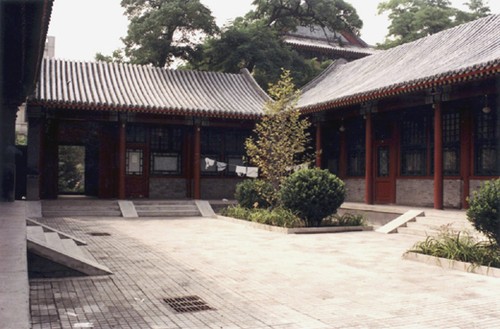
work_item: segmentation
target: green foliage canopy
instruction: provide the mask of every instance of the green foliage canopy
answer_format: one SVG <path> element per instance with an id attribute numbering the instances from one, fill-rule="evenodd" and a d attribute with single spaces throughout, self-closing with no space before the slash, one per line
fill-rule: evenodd
<path id="1" fill-rule="evenodd" d="M 168 66 L 176 58 L 187 59 L 194 50 L 196 40 L 201 38 L 204 34 L 213 35 L 218 29 L 211 11 L 197 0 L 122 0 L 121 5 L 129 19 L 128 34 L 123 40 L 125 47 L 125 54 L 134 64 L 151 64 L 158 67 Z"/>
<path id="2" fill-rule="evenodd" d="M 382 48 L 389 48 L 422 38 L 463 23 L 483 17 L 489 14 L 490 10 L 485 4 L 483 0 L 469 0 L 466 4 L 470 10 L 467 12 L 451 7 L 450 0 L 390 0 L 379 3 L 378 8 L 379 14 L 383 13 L 387 13 L 390 21 L 389 31 L 384 44 L 378 46 Z"/>
<path id="3" fill-rule="evenodd" d="M 342 0 L 254 0 L 252 4 L 257 8 L 246 16 L 252 19 L 262 20 L 266 26 L 272 27 L 278 31 L 283 32 L 293 30 L 298 26 L 307 26 L 311 27 L 318 26 L 323 28 L 327 28 L 331 31 L 340 30 L 348 30 L 358 34 L 362 26 L 362 22 L 354 8 L 348 3 Z"/>

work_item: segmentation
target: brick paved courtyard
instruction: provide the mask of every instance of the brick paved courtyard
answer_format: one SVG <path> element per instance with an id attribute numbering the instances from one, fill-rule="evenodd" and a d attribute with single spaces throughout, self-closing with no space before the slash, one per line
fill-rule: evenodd
<path id="1" fill-rule="evenodd" d="M 87 248 L 98 261 L 106 265 L 115 273 L 111 276 L 36 280 L 30 281 L 32 328 L 300 328 L 500 328 L 500 279 L 449 270 L 404 260 L 400 257 L 418 238 L 406 235 L 385 235 L 373 232 L 307 235 L 288 235 L 260 230 L 220 220 L 196 218 L 177 220 L 142 219 L 136 220 L 91 218 L 83 219 L 44 218 L 43 222 L 88 241 Z M 212 309 L 195 312 L 178 313 L 162 299 L 197 296 Z M 90 232 L 106 232 L 111 236 L 90 236 Z"/>

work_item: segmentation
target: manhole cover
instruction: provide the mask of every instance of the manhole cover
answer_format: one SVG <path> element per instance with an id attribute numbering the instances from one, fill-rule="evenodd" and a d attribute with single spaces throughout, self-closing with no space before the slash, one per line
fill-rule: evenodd
<path id="1" fill-rule="evenodd" d="M 88 234 L 88 235 L 95 236 L 110 236 L 112 235 L 106 232 L 91 232 L 89 233 Z"/>
<path id="2" fill-rule="evenodd" d="M 174 310 L 179 313 L 194 312 L 209 310 L 214 310 L 203 300 L 197 296 L 183 296 L 185 297 L 168 298 L 164 298 L 164 301 Z"/>

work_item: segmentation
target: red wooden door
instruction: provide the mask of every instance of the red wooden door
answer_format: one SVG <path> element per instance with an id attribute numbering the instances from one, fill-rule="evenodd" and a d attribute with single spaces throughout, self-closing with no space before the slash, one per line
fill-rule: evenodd
<path id="1" fill-rule="evenodd" d="M 378 141 L 374 143 L 374 202 L 378 204 L 384 204 L 395 203 L 395 155 L 394 148 L 388 139 L 384 141 Z"/>
<path id="2" fill-rule="evenodd" d="M 146 146 L 136 146 L 128 145 L 126 151 L 126 180 L 125 184 L 126 196 L 128 198 L 145 198 L 149 197 L 149 164 L 147 150 Z"/>

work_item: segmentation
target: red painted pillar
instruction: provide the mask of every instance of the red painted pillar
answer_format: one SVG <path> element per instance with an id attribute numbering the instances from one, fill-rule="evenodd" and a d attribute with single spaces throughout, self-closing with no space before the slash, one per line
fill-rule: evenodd
<path id="1" fill-rule="evenodd" d="M 347 150 L 346 135 L 345 130 L 341 130 L 343 131 L 340 131 L 340 152 L 339 171 L 339 175 L 342 179 L 343 178 L 347 176 L 347 163 L 348 163 L 347 159 L 348 155 L 347 154 Z"/>
<path id="2" fill-rule="evenodd" d="M 442 124 L 442 111 L 441 102 L 434 103 L 434 209 L 443 209 L 443 165 Z"/>
<path id="3" fill-rule="evenodd" d="M 469 197 L 470 185 L 471 166 L 472 146 L 472 117 L 470 111 L 464 111 L 461 120 L 462 124 L 461 135 L 461 150 L 460 159 L 461 167 L 460 169 L 463 182 L 463 188 L 461 204 L 462 204 L 462 208 L 468 208 L 468 204 L 467 199 Z"/>
<path id="4" fill-rule="evenodd" d="M 373 187 L 374 183 L 373 172 L 373 158 L 372 135 L 373 125 L 372 121 L 372 117 L 371 113 L 366 113 L 365 140 L 365 204 L 373 204 Z"/>
<path id="5" fill-rule="evenodd" d="M 193 168 L 194 190 L 194 199 L 201 199 L 201 161 L 201 130 L 200 126 L 196 125 L 194 127 L 195 132 L 194 135 L 194 163 Z"/>
<path id="6" fill-rule="evenodd" d="M 320 124 L 318 123 L 316 126 L 316 167 L 321 169 L 322 159 L 322 146 L 321 148 L 322 142 L 322 128 Z"/>
<path id="7" fill-rule="evenodd" d="M 118 199 L 125 199 L 126 195 L 125 190 L 125 186 L 126 164 L 126 125 L 125 121 L 120 120 L 119 123 L 119 167 L 118 190 Z"/>

